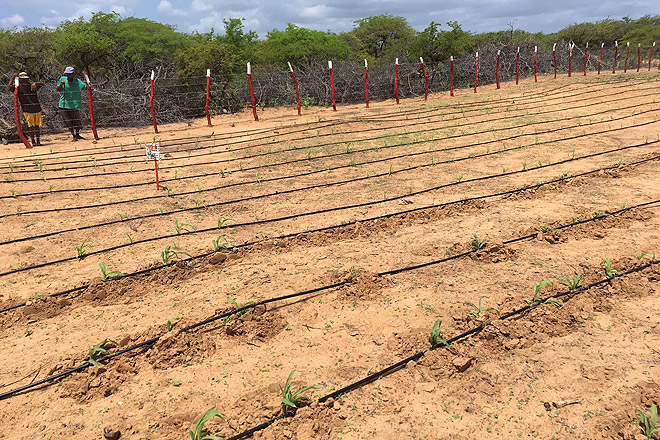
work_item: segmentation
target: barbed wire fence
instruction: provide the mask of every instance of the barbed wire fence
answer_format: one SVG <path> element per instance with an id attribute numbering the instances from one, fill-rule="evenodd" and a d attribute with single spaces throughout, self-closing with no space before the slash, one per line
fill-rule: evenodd
<path id="1" fill-rule="evenodd" d="M 149 72 L 139 73 L 120 67 L 115 74 L 118 79 L 92 83 L 95 120 L 98 127 L 145 127 L 151 125 Z M 206 76 L 178 78 L 172 66 L 162 66 L 156 70 L 154 107 L 159 123 L 191 122 L 196 118 L 205 116 Z M 252 73 L 257 107 L 297 106 L 293 80 L 288 70 L 254 65 Z M 304 66 L 294 66 L 299 85 L 301 102 L 304 108 L 311 106 L 330 106 L 332 102 L 327 60 L 319 60 Z M 498 50 L 500 50 L 500 81 L 515 80 L 517 46 L 500 42 L 491 42 L 479 48 L 479 87 L 495 84 L 495 68 Z M 215 82 L 211 71 L 211 80 L 209 108 L 212 116 L 239 111 L 250 106 L 250 96 L 246 75 L 237 75 L 229 82 Z M 337 104 L 351 104 L 364 102 L 364 68 L 362 60 L 346 61 L 334 61 L 334 75 Z M 59 93 L 53 78 L 38 92 L 43 110 L 43 133 L 62 133 L 66 131 L 58 111 Z M 394 98 L 394 83 L 395 65 L 391 64 L 369 66 L 369 95 L 371 101 L 380 101 Z M 400 99 L 423 96 L 425 92 L 425 82 L 420 63 L 404 60 L 399 65 L 399 95 Z M 13 95 L 5 91 L 5 98 L 0 100 L 0 135 L 5 143 L 19 141 L 14 119 Z M 474 86 L 475 72 L 475 53 L 455 57 L 454 88 L 469 88 Z M 425 67 L 429 78 L 429 93 L 447 92 L 450 87 L 450 62 L 426 63 Z M 520 44 L 520 78 L 534 76 L 534 42 L 530 40 Z M 538 50 L 538 75 L 554 73 L 554 60 L 552 52 Z M 564 41 L 557 44 L 558 72 L 565 76 L 568 69 L 569 42 Z M 582 75 L 585 55 L 583 48 L 575 47 L 573 51 L 573 75 Z M 602 57 L 602 72 L 611 71 L 613 66 L 614 44 L 604 49 Z M 591 75 L 597 70 L 599 46 L 589 50 L 587 69 Z M 86 96 L 83 95 L 82 123 L 88 128 L 90 122 Z M 626 52 L 620 49 L 616 69 L 622 69 Z M 636 52 L 634 59 L 629 62 L 630 71 L 637 70 Z M 648 59 L 642 58 L 642 65 L 647 65 Z"/>

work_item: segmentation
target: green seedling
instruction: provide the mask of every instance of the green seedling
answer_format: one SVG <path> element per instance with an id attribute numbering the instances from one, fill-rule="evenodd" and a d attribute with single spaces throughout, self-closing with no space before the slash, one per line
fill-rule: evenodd
<path id="1" fill-rule="evenodd" d="M 182 231 L 190 233 L 195 231 L 195 229 L 192 225 L 188 224 L 183 224 L 185 223 L 180 224 L 176 218 L 175 220 L 175 229 L 178 235 L 179 233 L 180 235 L 181 231 Z"/>
<path id="2" fill-rule="evenodd" d="M 126 232 L 124 233 L 129 242 L 129 243 L 133 243 L 133 241 L 134 241 L 132 237 L 129 233 Z"/>
<path id="3" fill-rule="evenodd" d="M 582 274 L 576 274 L 572 279 L 567 279 L 569 278 L 562 276 L 558 278 L 565 283 L 569 288 L 569 290 L 576 290 L 579 286 L 582 276 Z"/>
<path id="4" fill-rule="evenodd" d="M 481 249 L 485 247 L 487 243 L 486 239 L 481 240 L 475 232 L 472 236 L 471 244 L 473 252 Z"/>
<path id="5" fill-rule="evenodd" d="M 618 275 L 618 271 L 617 271 L 611 267 L 611 262 L 608 258 L 604 258 L 605 266 L 605 270 L 607 278 L 611 279 Z"/>
<path id="6" fill-rule="evenodd" d="M 600 210 L 596 210 L 595 215 L 596 218 L 610 217 L 613 218 L 616 217 L 613 215 Z"/>
<path id="7" fill-rule="evenodd" d="M 638 261 L 640 261 L 645 257 L 650 256 L 651 258 L 651 260 L 655 260 L 655 256 L 654 252 L 650 251 L 649 252 L 643 251 L 637 253 L 637 257 Z"/>
<path id="8" fill-rule="evenodd" d="M 227 302 L 228 302 L 233 305 L 235 309 L 233 310 L 239 310 L 249 306 L 255 303 L 254 301 L 249 301 L 245 303 L 242 304 L 236 301 L 236 299 L 232 298 L 227 298 Z M 224 320 L 225 324 L 230 323 L 231 319 L 236 318 L 240 316 L 245 313 L 245 310 L 241 310 L 241 311 L 225 317 Z"/>
<path id="9" fill-rule="evenodd" d="M 225 416 L 217 411 L 215 406 L 207 411 L 199 418 L 195 424 L 191 424 L 189 431 L 190 436 L 192 440 L 224 440 L 224 438 L 222 437 L 210 435 L 202 436 L 205 424 L 214 417 L 218 417 L 223 420 L 226 420 Z"/>
<path id="10" fill-rule="evenodd" d="M 189 254 L 187 252 L 179 251 L 177 247 L 171 245 L 167 245 L 161 253 L 162 262 L 165 266 L 169 264 L 172 260 L 177 259 L 182 260 L 182 255 L 190 259 L 193 265 L 195 261 L 193 257 Z"/>
<path id="11" fill-rule="evenodd" d="M 167 322 L 167 326 L 168 332 L 169 332 L 173 331 L 174 327 L 176 324 L 181 318 L 182 317 L 178 316 L 177 317 L 170 319 Z"/>
<path id="12" fill-rule="evenodd" d="M 15 169 L 15 166 L 11 163 L 9 163 L 9 167 L 12 173 Z"/>
<path id="13" fill-rule="evenodd" d="M 91 365 L 98 366 L 103 365 L 99 361 L 100 357 L 101 358 L 107 354 L 107 349 L 104 348 L 104 345 L 109 342 L 116 344 L 116 342 L 107 340 L 103 340 L 93 347 L 88 349 L 88 361 Z"/>
<path id="14" fill-rule="evenodd" d="M 228 239 L 226 234 L 223 234 L 212 240 L 213 246 L 215 251 L 218 251 L 222 249 L 229 249 L 234 247 Z"/>
<path id="15" fill-rule="evenodd" d="M 232 219 L 225 217 L 221 216 L 219 217 L 218 218 L 218 224 L 217 222 L 218 228 L 224 228 L 227 224 L 228 221 Z"/>
<path id="16" fill-rule="evenodd" d="M 447 341 L 441 337 L 441 328 L 442 322 L 439 318 L 434 324 L 431 331 L 429 341 L 430 339 L 431 346 L 435 346 L 441 344 L 446 346 L 450 346 Z"/>
<path id="17" fill-rule="evenodd" d="M 111 279 L 115 279 L 123 276 L 124 274 L 123 272 L 117 271 L 108 272 L 106 267 L 104 263 L 99 263 L 99 266 L 101 270 L 102 274 L 102 280 L 105 281 Z"/>
<path id="18" fill-rule="evenodd" d="M 644 436 L 646 436 L 647 440 L 653 440 L 654 434 L 660 432 L 660 429 L 657 424 L 658 418 L 658 408 L 656 404 L 652 404 L 651 409 L 651 414 L 648 418 L 642 411 L 638 410 L 636 411 L 640 417 L 640 421 L 639 426 Z"/>
<path id="19" fill-rule="evenodd" d="M 533 291 L 534 295 L 532 299 L 528 299 L 526 298 L 523 300 L 529 304 L 540 302 L 541 300 L 538 295 L 539 295 L 541 288 L 548 284 L 554 284 L 549 280 L 544 280 L 542 281 L 534 284 L 533 289 Z"/>
<path id="20" fill-rule="evenodd" d="M 56 185 L 54 184 L 49 184 L 48 190 L 49 192 L 53 192 L 54 189 Z"/>
<path id="21" fill-rule="evenodd" d="M 323 387 L 316 385 L 302 388 L 295 392 L 292 382 L 292 378 L 296 370 L 294 369 L 289 375 L 284 388 L 280 387 L 282 395 L 282 411 L 285 416 L 289 413 L 289 408 L 298 408 L 302 404 L 309 402 L 311 398 L 301 395 L 305 392 L 312 389 L 319 389 Z"/>
<path id="22" fill-rule="evenodd" d="M 87 241 L 86 239 L 81 245 L 77 246 L 75 246 L 76 252 L 76 257 L 77 259 L 81 259 L 85 256 L 87 248 L 89 248 L 89 244 L 88 246 Z"/>
<path id="23" fill-rule="evenodd" d="M 488 298 L 487 296 L 483 296 L 479 298 L 478 306 L 470 302 L 464 302 L 463 304 L 471 307 L 475 309 L 473 310 L 469 310 L 467 313 L 474 316 L 474 317 L 478 317 L 482 312 L 487 312 L 493 310 L 497 312 L 499 317 L 500 316 L 501 316 L 498 310 L 494 308 L 490 308 L 483 310 L 482 307 L 482 299 L 484 298 Z"/>
<path id="24" fill-rule="evenodd" d="M 44 167 L 43 161 L 39 160 L 35 160 L 34 163 L 37 168 L 39 171 L 43 171 Z"/>

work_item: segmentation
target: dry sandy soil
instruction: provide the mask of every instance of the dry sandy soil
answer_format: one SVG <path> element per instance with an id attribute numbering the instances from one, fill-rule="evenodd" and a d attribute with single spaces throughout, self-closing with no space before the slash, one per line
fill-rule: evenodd
<path id="1" fill-rule="evenodd" d="M 152 129 L 100 130 L 101 140 L 70 143 L 65 135 L 46 138 L 46 146 L 29 151 L 17 145 L 0 146 L 0 253 L 0 439 L 104 439 L 179 439 L 188 438 L 189 425 L 214 406 L 226 417 L 209 420 L 204 433 L 229 438 L 282 415 L 280 388 L 294 369 L 294 386 L 321 386 L 305 393 L 313 403 L 253 434 L 254 439 L 428 439 L 523 438 L 642 439 L 637 409 L 649 414 L 652 403 L 660 404 L 660 235 L 660 125 L 659 74 L 643 73 L 538 80 L 470 90 L 393 103 L 305 109 L 299 118 L 291 108 L 264 109 L 256 122 L 250 112 L 216 117 L 213 122 L 160 126 L 162 191 L 155 189 L 153 162 L 145 160 L 143 143 L 154 140 Z M 101 343 L 110 355 L 132 349 L 88 368 L 89 349 Z M 234 308 L 228 298 L 240 304 L 273 300 L 225 318 L 218 317 Z M 440 337 L 451 342 L 430 347 L 430 332 L 440 319 Z M 571 291 L 562 279 L 579 276 L 581 289 Z M 378 377 L 351 390 L 341 390 L 375 373 Z M 81 364 L 80 371 L 49 379 Z M 106 266 L 108 279 L 103 282 L 99 265 Z"/>

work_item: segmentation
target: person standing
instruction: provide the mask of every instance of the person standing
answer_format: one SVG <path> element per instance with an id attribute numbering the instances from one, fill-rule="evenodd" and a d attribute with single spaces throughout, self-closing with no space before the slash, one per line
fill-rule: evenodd
<path id="1" fill-rule="evenodd" d="M 79 133 L 82 128 L 81 109 L 81 92 L 87 89 L 87 84 L 74 76 L 74 68 L 69 66 L 64 71 L 64 75 L 58 80 L 57 89 L 61 94 L 58 106 L 65 126 L 69 129 L 73 137 L 72 142 L 79 140 L 84 139 Z"/>
<path id="2" fill-rule="evenodd" d="M 31 83 L 28 75 L 25 71 L 13 75 L 7 89 L 13 93 L 15 90 L 15 80 L 17 76 L 19 80 L 18 91 L 18 98 L 24 115 L 28 125 L 27 133 L 31 139 L 33 145 L 41 146 L 40 138 L 40 134 L 42 123 L 41 107 L 37 92 L 40 88 L 44 86 L 44 82 L 35 82 Z"/>

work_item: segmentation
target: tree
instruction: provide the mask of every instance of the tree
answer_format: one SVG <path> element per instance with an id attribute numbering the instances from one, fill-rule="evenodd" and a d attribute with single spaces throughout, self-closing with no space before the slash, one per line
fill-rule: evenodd
<path id="1" fill-rule="evenodd" d="M 382 14 L 361 19 L 354 21 L 355 26 L 353 30 L 342 35 L 345 41 L 351 46 L 357 49 L 358 54 L 374 60 L 382 60 L 387 63 L 392 62 L 396 56 L 405 57 L 407 54 L 407 47 L 416 35 L 415 30 L 410 26 L 405 18 L 386 14 Z"/>
<path id="2" fill-rule="evenodd" d="M 441 30 L 439 25 L 432 21 L 428 27 L 419 33 L 411 47 L 412 52 L 417 56 L 421 56 L 430 62 L 439 62 L 448 60 L 450 56 L 459 56 L 464 54 L 471 45 L 471 33 L 463 31 L 459 23 L 454 21 L 446 23 L 452 29 L 448 31 Z"/>
<path id="3" fill-rule="evenodd" d="M 35 78 L 46 78 L 52 76 L 53 72 L 58 70 L 55 65 L 54 36 L 53 32 L 47 29 L 35 28 L 25 28 L 19 31 L 11 30 L 0 30 L 0 71 L 5 72 L 16 72 L 25 71 Z"/>

